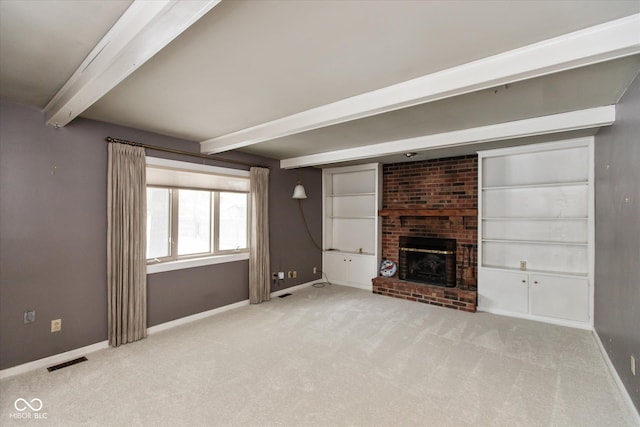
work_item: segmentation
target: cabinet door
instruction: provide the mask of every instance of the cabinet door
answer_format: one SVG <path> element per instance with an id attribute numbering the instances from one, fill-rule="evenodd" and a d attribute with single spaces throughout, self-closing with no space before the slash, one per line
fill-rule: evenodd
<path id="1" fill-rule="evenodd" d="M 352 255 L 347 258 L 351 261 L 349 262 L 350 274 L 350 282 L 361 287 L 372 287 L 372 279 L 378 275 L 377 272 L 378 269 L 376 257 L 372 255 Z"/>
<path id="2" fill-rule="evenodd" d="M 349 283 L 349 263 L 350 255 L 338 252 L 324 252 L 323 269 L 329 281 L 333 283 L 344 284 Z"/>
<path id="3" fill-rule="evenodd" d="M 533 314 L 583 322 L 589 321 L 589 303 L 588 280 L 584 278 L 561 277 L 544 275 L 530 274 L 530 291 L 531 313 Z"/>
<path id="4" fill-rule="evenodd" d="M 528 313 L 528 275 L 524 273 L 504 271 L 480 269 L 478 279 L 478 305 L 479 309 L 488 311 L 495 310 L 522 313 Z"/>

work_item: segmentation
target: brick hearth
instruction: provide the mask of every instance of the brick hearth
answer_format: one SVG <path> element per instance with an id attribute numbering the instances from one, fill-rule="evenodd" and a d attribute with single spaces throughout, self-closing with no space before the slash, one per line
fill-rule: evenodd
<path id="1" fill-rule="evenodd" d="M 373 279 L 373 293 L 413 301 L 470 312 L 476 312 L 477 296 L 476 291 L 467 291 L 455 288 L 449 288 L 438 286 L 434 286 L 404 281 L 394 278 L 389 278 L 377 277 Z"/>
<path id="2" fill-rule="evenodd" d="M 385 295 L 468 311 L 475 311 L 477 282 L 477 186 L 478 160 L 476 155 L 385 165 L 383 169 L 383 211 L 392 213 L 382 215 L 382 257 L 399 263 L 399 236 L 412 236 L 456 239 L 456 288 L 446 288 L 402 281 L 395 277 L 390 279 L 376 278 L 373 283 L 373 292 Z M 468 251 L 469 245 L 474 245 L 470 261 Z"/>

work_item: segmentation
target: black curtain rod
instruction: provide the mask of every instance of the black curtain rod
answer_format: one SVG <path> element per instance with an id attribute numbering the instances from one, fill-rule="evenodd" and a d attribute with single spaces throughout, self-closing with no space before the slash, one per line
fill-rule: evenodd
<path id="1" fill-rule="evenodd" d="M 176 154 L 184 155 L 206 159 L 214 161 L 230 163 L 253 167 L 269 168 L 269 166 L 259 165 L 249 163 L 243 161 L 223 158 L 200 153 L 196 153 L 180 150 L 167 148 L 140 143 L 111 137 L 106 137 L 105 140 L 108 143 L 117 143 L 124 144 L 165 152 Z"/>

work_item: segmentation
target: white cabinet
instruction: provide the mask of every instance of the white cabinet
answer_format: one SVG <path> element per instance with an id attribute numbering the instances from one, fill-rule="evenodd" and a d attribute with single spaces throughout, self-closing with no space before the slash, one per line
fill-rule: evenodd
<path id="1" fill-rule="evenodd" d="M 500 270 L 482 268 L 479 272 L 479 283 L 482 289 L 478 297 L 478 305 L 482 310 L 502 314 L 543 316 L 547 320 L 558 320 L 584 323 L 589 321 L 589 286 L 586 278 Z"/>
<path id="2" fill-rule="evenodd" d="M 593 137 L 479 152 L 479 256 L 478 309 L 581 327 L 591 327 L 592 323 L 593 217 Z"/>
<path id="3" fill-rule="evenodd" d="M 534 274 L 529 274 L 529 280 L 530 310 L 531 314 L 580 322 L 589 322 L 589 288 L 587 279 L 578 277 L 566 277 L 550 275 Z"/>
<path id="4" fill-rule="evenodd" d="M 371 272 L 377 271 L 377 260 L 372 255 L 353 254 L 342 252 L 332 251 L 324 253 L 324 270 L 332 283 L 347 285 L 367 289 L 371 289 L 371 279 L 377 274 L 371 275 Z"/>
<path id="5" fill-rule="evenodd" d="M 528 313 L 528 275 L 524 273 L 486 269 L 479 269 L 478 283 L 482 283 L 482 292 L 479 292 L 478 299 L 478 306 L 483 308 L 484 311 L 505 312 Z"/>
<path id="6" fill-rule="evenodd" d="M 378 275 L 380 237 L 380 223 L 377 215 L 381 204 L 381 169 L 378 164 L 368 164 L 348 167 L 323 169 L 323 216 L 324 220 L 323 239 L 323 270 L 331 282 L 346 285 L 371 289 L 371 279 Z"/>

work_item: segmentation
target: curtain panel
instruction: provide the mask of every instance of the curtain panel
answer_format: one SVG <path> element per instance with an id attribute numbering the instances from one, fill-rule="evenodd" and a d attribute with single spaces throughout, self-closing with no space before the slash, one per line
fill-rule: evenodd
<path id="1" fill-rule="evenodd" d="M 111 142 L 108 146 L 108 176 L 107 217 L 108 221 L 107 252 L 108 320 L 109 345 L 116 346 L 146 338 L 147 321 L 146 256 L 146 190 L 145 153 L 143 148 Z"/>
<path id="2" fill-rule="evenodd" d="M 249 289 L 250 303 L 255 304 L 270 300 L 270 271 L 269 238 L 268 202 L 269 194 L 269 168 L 250 167 L 250 202 L 251 206 L 250 227 Z"/>

